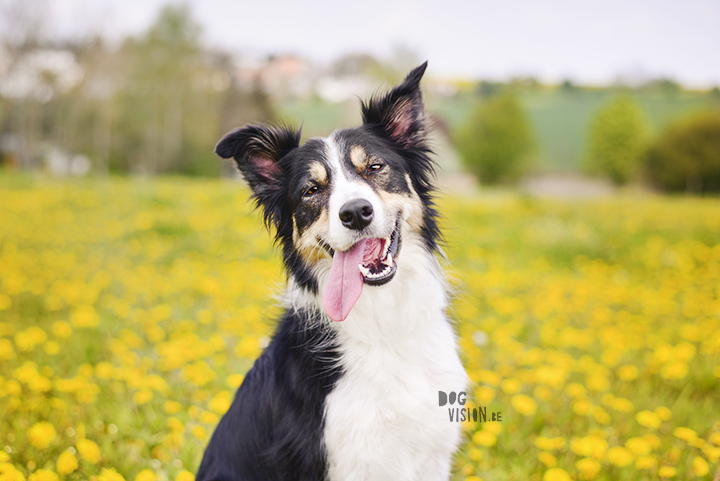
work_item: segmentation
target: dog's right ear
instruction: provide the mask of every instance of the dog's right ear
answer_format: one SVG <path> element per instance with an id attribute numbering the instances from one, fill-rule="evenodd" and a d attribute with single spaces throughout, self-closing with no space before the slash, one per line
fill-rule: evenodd
<path id="1" fill-rule="evenodd" d="M 248 183 L 259 203 L 264 203 L 263 197 L 275 191 L 282 189 L 282 170 L 278 163 L 288 153 L 299 146 L 301 132 L 285 126 L 275 127 L 261 125 L 250 125 L 228 133 L 221 139 L 215 148 L 215 153 L 225 159 L 233 158 L 236 162 L 238 169 Z"/>

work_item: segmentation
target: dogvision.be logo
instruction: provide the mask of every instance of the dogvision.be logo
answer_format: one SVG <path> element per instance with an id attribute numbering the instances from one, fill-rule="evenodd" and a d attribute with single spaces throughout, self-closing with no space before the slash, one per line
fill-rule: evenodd
<path id="1" fill-rule="evenodd" d="M 438 391 L 439 395 L 439 406 L 442 407 L 448 405 L 449 418 L 451 422 L 461 422 L 470 421 L 475 422 L 502 421 L 501 416 L 501 412 L 487 412 L 487 407 L 479 407 L 473 408 L 469 407 L 465 407 L 466 401 L 466 393 L 461 391 L 457 394 L 453 391 L 448 394 L 442 391 Z M 455 403 L 463 407 L 454 407 Z M 488 413 L 490 416 L 488 419 Z"/>

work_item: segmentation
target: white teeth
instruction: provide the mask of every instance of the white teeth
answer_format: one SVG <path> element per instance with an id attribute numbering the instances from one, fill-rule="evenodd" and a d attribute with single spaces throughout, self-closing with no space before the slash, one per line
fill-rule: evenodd
<path id="1" fill-rule="evenodd" d="M 383 257 L 384 258 L 387 254 L 389 250 L 391 243 L 391 237 L 387 237 L 389 238 L 384 239 L 384 247 L 382 255 Z"/>
<path id="2" fill-rule="evenodd" d="M 372 277 L 370 270 L 363 265 L 361 264 L 358 265 L 358 266 L 361 273 L 364 277 Z"/>
<path id="3" fill-rule="evenodd" d="M 379 278 L 385 276 L 390 270 L 392 266 L 390 265 L 386 266 L 381 272 L 375 273 L 371 273 L 370 270 L 360 263 L 358 266 L 360 270 L 362 275 L 366 278 Z"/>
<path id="4" fill-rule="evenodd" d="M 392 254 L 388 252 L 387 257 L 381 262 L 384 264 L 391 267 L 393 264 L 393 259 Z"/>

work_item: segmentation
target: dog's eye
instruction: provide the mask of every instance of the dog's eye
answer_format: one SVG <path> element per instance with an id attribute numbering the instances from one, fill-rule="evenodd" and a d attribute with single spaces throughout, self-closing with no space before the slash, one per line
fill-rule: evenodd
<path id="1" fill-rule="evenodd" d="M 382 164 L 377 163 L 370 165 L 367 169 L 368 172 L 377 172 L 383 169 L 384 165 Z"/>
<path id="2" fill-rule="evenodd" d="M 319 190 L 318 186 L 311 186 L 303 195 L 304 197 L 308 197 L 313 195 L 314 194 Z"/>

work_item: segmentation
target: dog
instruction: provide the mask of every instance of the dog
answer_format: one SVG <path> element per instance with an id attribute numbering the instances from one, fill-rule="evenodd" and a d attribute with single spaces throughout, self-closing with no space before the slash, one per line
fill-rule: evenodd
<path id="1" fill-rule="evenodd" d="M 454 329 L 446 314 L 448 294 L 438 258 L 440 235 L 437 210 L 433 200 L 434 163 L 431 159 L 420 83 L 428 62 L 411 71 L 398 86 L 361 104 L 363 123 L 359 128 L 337 130 L 326 138 L 313 138 L 300 145 L 300 132 L 287 126 L 248 125 L 225 135 L 214 150 L 220 157 L 235 160 L 268 227 L 275 232 L 289 280 L 283 296 L 284 310 L 271 341 L 245 377 L 227 413 L 222 417 L 207 447 L 196 477 L 197 481 L 280 480 L 447 480 L 461 434 L 460 428 L 438 404 L 438 392 L 458 391 L 466 387 L 467 377 L 459 357 Z"/>

